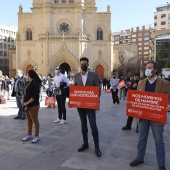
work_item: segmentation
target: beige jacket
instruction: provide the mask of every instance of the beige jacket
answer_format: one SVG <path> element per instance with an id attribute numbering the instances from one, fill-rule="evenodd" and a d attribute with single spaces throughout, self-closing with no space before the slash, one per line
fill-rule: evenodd
<path id="1" fill-rule="evenodd" d="M 155 92 L 158 93 L 168 94 L 169 99 L 170 97 L 170 85 L 168 81 L 163 79 L 159 77 L 157 79 L 156 85 Z M 145 91 L 146 84 L 147 80 L 147 78 L 144 79 L 140 81 L 139 81 L 138 85 L 137 90 L 141 91 Z M 138 121 L 141 119 L 139 118 L 135 118 L 136 121 Z M 161 123 L 155 122 L 156 124 L 161 125 L 163 124 Z"/>

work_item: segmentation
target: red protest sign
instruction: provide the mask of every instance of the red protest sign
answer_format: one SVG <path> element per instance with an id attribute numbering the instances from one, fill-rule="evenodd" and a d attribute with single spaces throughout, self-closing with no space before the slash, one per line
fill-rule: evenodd
<path id="1" fill-rule="evenodd" d="M 125 81 L 123 80 L 119 82 L 118 85 L 119 89 L 120 89 L 126 86 Z"/>
<path id="2" fill-rule="evenodd" d="M 107 89 L 106 88 L 105 93 L 111 93 L 111 89 Z"/>
<path id="3" fill-rule="evenodd" d="M 98 109 L 99 107 L 99 87 L 95 86 L 70 86 L 70 90 L 69 99 L 68 105 L 71 107 L 81 108 Z"/>
<path id="4" fill-rule="evenodd" d="M 166 110 L 168 103 L 168 95 L 166 94 L 159 93 L 147 92 L 132 90 L 128 90 L 127 101 L 128 102 L 126 110 L 126 115 L 129 116 L 150 120 L 163 123 L 166 123 L 167 119 L 167 110 Z"/>
<path id="5" fill-rule="evenodd" d="M 55 107 L 56 99 L 55 97 L 46 97 L 45 100 L 45 105 L 54 105 Z"/>

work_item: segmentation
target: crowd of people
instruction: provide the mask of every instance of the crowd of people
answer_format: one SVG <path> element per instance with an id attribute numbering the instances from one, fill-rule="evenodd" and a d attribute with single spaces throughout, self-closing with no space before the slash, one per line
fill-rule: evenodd
<path id="1" fill-rule="evenodd" d="M 28 75 L 24 75 L 22 70 L 18 69 L 16 73 L 16 77 L 10 79 L 6 76 L 1 77 L 0 82 L 0 93 L 6 97 L 9 101 L 10 96 L 15 96 L 18 109 L 18 115 L 13 119 L 18 119 L 23 120 L 27 119 L 27 135 L 21 140 L 26 141 L 30 140 L 34 143 L 36 143 L 40 140 L 39 136 L 40 126 L 39 122 L 38 115 L 40 104 L 42 100 L 42 92 L 45 85 L 49 85 L 47 86 L 46 93 L 48 97 L 55 97 L 57 102 L 58 114 L 53 122 L 62 125 L 66 124 L 66 109 L 65 104 L 67 95 L 64 89 L 69 88 L 70 84 L 68 79 L 66 75 L 64 74 L 65 70 L 61 67 L 56 66 L 54 76 L 54 78 L 50 73 L 47 78 L 42 77 L 42 75 L 38 75 L 35 70 L 29 70 L 27 74 Z M 102 80 L 98 77 L 97 73 L 93 72 L 88 69 L 89 63 L 88 58 L 84 57 L 80 59 L 80 65 L 81 71 L 75 75 L 74 82 L 74 86 L 96 86 L 105 90 L 110 89 L 111 94 L 113 102 L 113 104 L 120 104 L 121 100 L 126 100 L 128 90 L 134 90 L 150 92 L 154 92 L 168 94 L 170 99 L 170 75 L 167 79 L 157 76 L 158 66 L 156 62 L 148 62 L 146 66 L 145 74 L 146 78 L 140 79 L 140 73 L 135 73 L 132 78 L 126 78 L 123 75 L 119 78 L 113 73 L 111 78 L 107 77 Z M 157 162 L 160 170 L 165 170 L 165 146 L 163 137 L 163 133 L 164 125 L 150 120 L 142 119 L 138 119 L 136 130 L 139 134 L 137 149 L 137 155 L 135 160 L 130 163 L 130 166 L 136 166 L 140 164 L 144 163 L 145 154 L 149 131 L 150 127 L 151 127 L 155 143 L 156 151 Z M 99 157 L 102 155 L 99 145 L 99 134 L 96 121 L 96 110 L 92 109 L 81 108 L 77 108 L 78 113 L 80 118 L 83 141 L 82 147 L 78 148 L 78 152 L 81 152 L 89 148 L 88 137 L 88 133 L 87 118 L 88 118 L 94 142 L 95 152 L 96 156 Z M 127 119 L 126 125 L 121 130 L 131 130 L 133 118 L 129 116 Z M 32 135 L 33 124 L 34 126 L 34 135 Z M 167 111 L 170 111 L 170 108 L 168 104 Z M 46 107 L 49 108 L 53 106 L 49 105 Z M 11 89 L 12 93 L 10 94 Z"/>

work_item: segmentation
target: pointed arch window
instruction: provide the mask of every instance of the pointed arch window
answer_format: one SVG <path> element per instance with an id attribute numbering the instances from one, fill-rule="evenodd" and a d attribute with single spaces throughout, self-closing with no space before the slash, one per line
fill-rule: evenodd
<path id="1" fill-rule="evenodd" d="M 32 31 L 29 27 L 26 32 L 26 40 L 32 40 Z"/>
<path id="2" fill-rule="evenodd" d="M 103 32 L 102 28 L 98 28 L 97 31 L 97 40 L 103 40 Z"/>
<path id="3" fill-rule="evenodd" d="M 54 0 L 54 3 L 59 3 L 59 0 Z"/>
<path id="4" fill-rule="evenodd" d="M 74 0 L 69 0 L 69 3 L 74 3 Z"/>

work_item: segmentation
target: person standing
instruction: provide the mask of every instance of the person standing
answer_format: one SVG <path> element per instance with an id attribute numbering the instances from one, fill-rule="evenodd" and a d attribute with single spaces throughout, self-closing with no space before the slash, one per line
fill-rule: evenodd
<path id="1" fill-rule="evenodd" d="M 119 102 L 118 93 L 118 86 L 119 80 L 120 79 L 116 78 L 115 74 L 113 74 L 111 79 L 110 80 L 111 90 L 112 94 L 113 104 L 117 103 L 117 104 L 121 103 Z"/>
<path id="2" fill-rule="evenodd" d="M 56 98 L 58 106 L 58 118 L 54 121 L 52 122 L 55 123 L 60 123 L 58 124 L 62 125 L 66 123 L 66 106 L 65 108 L 66 97 L 64 93 L 62 93 L 63 84 L 68 87 L 69 86 L 69 82 L 66 76 L 67 75 L 60 73 L 62 72 L 62 68 L 60 67 L 56 67 L 54 81 L 53 85 L 50 87 L 53 88 L 55 87 L 55 91 L 57 91 Z"/>
<path id="3" fill-rule="evenodd" d="M 140 79 L 140 73 L 135 73 L 134 77 L 133 78 L 129 83 L 128 91 L 129 90 L 137 90 L 138 83 Z M 122 130 L 131 130 L 131 126 L 133 121 L 133 117 L 129 116 L 128 117 L 127 121 L 126 126 L 122 127 Z M 138 132 L 138 126 L 137 124 L 136 132 Z"/>
<path id="4" fill-rule="evenodd" d="M 8 75 L 5 75 L 6 89 L 6 91 L 7 95 L 6 93 L 7 100 L 10 100 L 10 83 L 11 83 L 9 78 Z"/>
<path id="5" fill-rule="evenodd" d="M 149 120 L 143 119 L 139 119 L 135 118 L 140 122 L 138 122 L 139 128 L 139 135 L 137 149 L 137 155 L 135 160 L 130 163 L 130 166 L 136 166 L 140 164 L 144 163 L 144 160 L 146 148 L 148 137 L 150 127 L 151 127 L 153 135 L 154 141 L 155 141 L 156 153 L 157 162 L 159 167 L 159 170 L 166 170 L 165 165 L 165 146 L 163 136 L 164 126 L 165 125 L 160 123 Z M 169 82 L 157 76 L 158 66 L 159 65 L 155 62 L 148 62 L 146 65 L 145 75 L 148 77 L 140 81 L 139 82 L 137 89 L 137 90 L 141 91 L 152 92 L 167 94 L 169 95 L 169 99 L 170 97 L 170 91 Z M 166 109 L 169 110 L 170 108 Z"/>
<path id="6" fill-rule="evenodd" d="M 124 81 L 125 86 L 124 86 L 119 89 L 120 91 L 120 95 L 119 99 L 121 99 L 122 95 L 123 92 L 123 97 L 125 101 L 125 93 L 126 81 L 124 77 L 125 76 L 121 76 L 121 79 L 118 81 L 120 82 Z"/>
<path id="7" fill-rule="evenodd" d="M 7 84 L 5 80 L 5 76 L 1 76 L 0 79 L 0 84 L 1 88 L 0 86 L 1 93 L 6 99 L 5 95 L 6 97 L 7 88 Z"/>
<path id="8" fill-rule="evenodd" d="M 52 91 L 51 87 L 53 84 L 53 80 L 54 82 L 53 77 L 51 74 L 49 74 L 47 79 L 48 87 L 47 91 L 46 92 L 48 97 L 52 97 L 53 95 L 53 89 Z M 51 108 L 51 105 L 48 105 L 47 108 Z M 56 105 L 52 106 L 55 107 L 55 106 Z"/>
<path id="9" fill-rule="evenodd" d="M 110 77 L 107 77 L 107 85 L 106 83 L 107 89 L 110 89 Z"/>
<path id="10" fill-rule="evenodd" d="M 41 74 L 39 74 L 39 78 L 40 78 L 42 85 L 41 83 L 40 90 L 40 96 L 39 94 L 40 97 L 39 99 L 41 103 L 42 99 L 42 96 L 43 88 L 45 88 L 43 84 L 43 78 Z"/>
<path id="11" fill-rule="evenodd" d="M 42 82 L 38 75 L 37 74 L 34 70 L 29 70 L 27 74 L 28 79 L 29 81 L 26 85 L 24 89 L 24 93 L 22 96 L 22 103 L 24 107 L 27 119 L 27 126 L 28 128 L 27 135 L 21 140 L 26 141 L 31 140 L 32 138 L 32 143 L 35 143 L 39 141 L 39 126 L 38 113 L 40 105 L 39 100 L 40 89 Z M 34 137 L 32 137 L 32 128 L 34 124 L 34 128 L 35 132 Z"/>
<path id="12" fill-rule="evenodd" d="M 14 119 L 19 119 L 24 120 L 25 118 L 25 113 L 23 111 L 23 107 L 21 101 L 24 90 L 25 84 L 26 86 L 27 78 L 23 75 L 23 71 L 20 69 L 18 69 L 16 74 L 17 78 L 15 82 L 14 87 L 13 89 L 16 94 L 16 98 L 17 106 L 19 109 L 18 114 L 15 118 L 14 116 Z"/>
<path id="13" fill-rule="evenodd" d="M 104 90 L 108 89 L 106 87 L 107 84 L 107 80 L 105 76 L 102 81 L 103 86 L 103 90 Z"/>
<path id="14" fill-rule="evenodd" d="M 96 156 L 99 157 L 101 156 L 101 152 L 99 148 L 99 138 L 97 126 L 96 121 L 96 113 L 94 109 L 77 108 L 80 118 L 82 131 L 83 139 L 83 144 L 78 150 L 78 152 L 81 152 L 89 148 L 88 139 L 88 132 L 87 121 L 87 117 L 88 117 L 90 125 L 92 132 L 93 140 L 94 138 L 95 152 Z M 85 57 L 81 57 L 80 60 L 81 72 L 77 73 L 75 76 L 75 86 L 98 86 L 100 90 L 100 88 L 99 78 L 97 74 L 97 73 L 89 71 L 88 69 L 89 63 L 89 59 Z"/>

